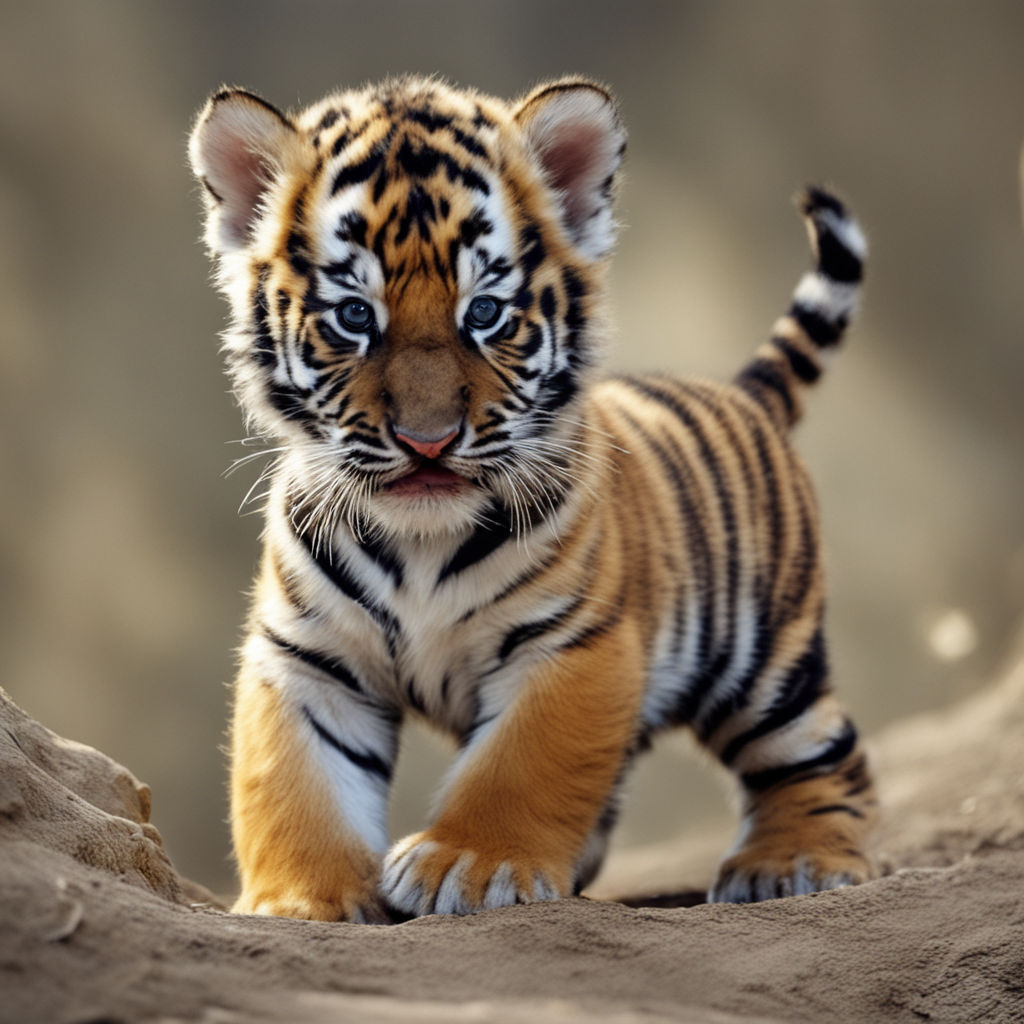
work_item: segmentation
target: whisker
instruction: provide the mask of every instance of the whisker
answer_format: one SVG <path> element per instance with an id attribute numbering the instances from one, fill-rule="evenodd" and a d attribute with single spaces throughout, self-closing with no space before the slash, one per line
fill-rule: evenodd
<path id="1" fill-rule="evenodd" d="M 228 468 L 223 471 L 222 477 L 226 478 L 230 476 L 243 466 L 253 461 L 266 456 L 271 456 L 283 452 L 288 451 L 290 446 L 282 446 L 274 448 L 259 450 L 238 458 L 233 461 Z"/>

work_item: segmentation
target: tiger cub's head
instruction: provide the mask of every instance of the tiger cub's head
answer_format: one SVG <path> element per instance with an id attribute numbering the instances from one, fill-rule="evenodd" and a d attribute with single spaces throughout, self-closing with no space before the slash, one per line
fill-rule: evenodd
<path id="1" fill-rule="evenodd" d="M 231 303 L 232 322 L 224 344 L 238 398 L 256 431 L 283 444 L 299 490 L 337 516 L 395 533 L 427 534 L 461 529 L 500 506 L 522 520 L 536 507 L 553 504 L 571 481 L 580 428 L 574 410 L 598 341 L 604 268 L 614 240 L 613 200 L 626 134 L 608 92 L 578 78 L 547 83 L 513 104 L 425 79 L 407 78 L 329 97 L 296 115 L 286 115 L 247 91 L 226 88 L 212 96 L 196 122 L 190 145 L 191 162 L 207 198 L 206 239 L 217 260 L 217 281 Z"/>

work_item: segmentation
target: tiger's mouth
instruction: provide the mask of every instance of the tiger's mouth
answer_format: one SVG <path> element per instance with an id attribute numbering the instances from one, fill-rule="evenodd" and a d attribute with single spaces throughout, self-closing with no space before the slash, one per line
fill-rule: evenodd
<path id="1" fill-rule="evenodd" d="M 427 462 L 422 462 L 409 473 L 385 484 L 383 489 L 385 493 L 402 497 L 439 497 L 456 495 L 473 486 L 467 478 L 439 464 Z"/>

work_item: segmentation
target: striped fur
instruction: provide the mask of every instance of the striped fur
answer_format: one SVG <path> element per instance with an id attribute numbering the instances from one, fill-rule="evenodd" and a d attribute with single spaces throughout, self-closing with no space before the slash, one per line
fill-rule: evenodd
<path id="1" fill-rule="evenodd" d="M 254 432 L 272 444 L 263 556 L 234 701 L 231 822 L 243 886 L 238 911 L 331 919 L 381 921 L 390 913 L 462 912 L 577 893 L 597 872 L 616 813 L 618 789 L 632 761 L 662 729 L 686 725 L 740 779 L 745 824 L 710 893 L 712 900 L 747 901 L 859 882 L 872 872 L 863 850 L 874 798 L 855 730 L 830 691 L 823 626 L 824 596 L 815 496 L 786 435 L 855 307 L 866 245 L 840 201 L 817 188 L 800 199 L 816 260 L 771 336 L 731 385 L 652 377 L 597 377 L 607 261 L 614 241 L 613 198 L 626 137 L 612 99 L 602 87 L 574 78 L 551 83 L 512 104 L 430 80 L 405 79 L 331 96 L 293 118 L 240 89 L 218 92 L 197 119 L 190 156 L 207 193 L 207 237 L 233 317 L 224 343 L 230 376 Z M 385 810 L 402 718 L 412 711 L 451 735 L 460 747 L 430 827 L 389 847 Z"/>

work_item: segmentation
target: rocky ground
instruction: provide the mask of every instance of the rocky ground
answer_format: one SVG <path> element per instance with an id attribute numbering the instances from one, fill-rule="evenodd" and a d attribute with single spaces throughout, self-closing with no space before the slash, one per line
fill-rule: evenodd
<path id="1" fill-rule="evenodd" d="M 703 835 L 620 856 L 586 898 L 511 908 L 464 918 L 430 917 L 388 928 L 239 917 L 218 910 L 213 896 L 175 873 L 150 822 L 150 790 L 100 752 L 55 736 L 0 695 L 0 1021 L 19 1022 L 203 1021 L 212 1024 L 270 1021 L 450 1022 L 491 1021 L 531 1024 L 577 1021 L 713 1024 L 736 1022 L 1024 1021 L 1024 655 L 993 688 L 953 708 L 893 725 L 870 744 L 886 810 L 875 844 L 885 876 L 862 887 L 741 907 L 698 903 L 727 835 Z"/>

